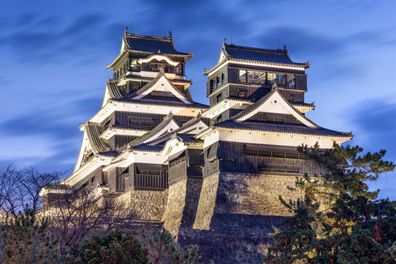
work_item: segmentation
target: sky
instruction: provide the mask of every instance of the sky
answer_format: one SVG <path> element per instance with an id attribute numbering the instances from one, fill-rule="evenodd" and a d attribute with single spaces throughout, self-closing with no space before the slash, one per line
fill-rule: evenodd
<path id="1" fill-rule="evenodd" d="M 0 0 L 0 167 L 12 163 L 18 166 L 34 166 L 43 170 L 65 171 L 66 175 L 72 171 L 76 161 L 82 137 L 79 126 L 95 114 L 102 102 L 106 80 L 112 76 L 106 67 L 119 53 L 122 35 L 126 26 L 131 33 L 154 35 L 167 35 L 171 30 L 178 50 L 192 53 L 193 57 L 186 66 L 187 78 L 193 80 L 191 90 L 194 100 L 206 104 L 204 68 L 209 68 L 216 64 L 224 37 L 229 43 L 266 48 L 277 48 L 286 45 L 292 59 L 297 62 L 309 61 L 307 102 L 314 102 L 317 108 L 308 114 L 309 118 L 324 127 L 341 131 L 353 131 L 354 137 L 350 144 L 357 144 L 372 152 L 383 148 L 387 150 L 386 158 L 396 162 L 396 0 L 332 0 L 324 1 L 304 0 L 250 1 L 214 0 L 184 1 L 180 0 L 160 1 L 150 0 L 118 1 L 84 0 L 42 1 Z M 370 185 L 374 189 L 381 188 L 381 197 L 396 199 L 396 172 L 386 175 L 377 182 Z"/>

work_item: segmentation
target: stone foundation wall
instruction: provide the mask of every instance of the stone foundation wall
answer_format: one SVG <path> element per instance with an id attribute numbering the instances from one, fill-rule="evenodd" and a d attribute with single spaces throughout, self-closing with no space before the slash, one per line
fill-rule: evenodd
<path id="1" fill-rule="evenodd" d="M 141 190 L 129 190 L 124 193 L 117 198 L 117 200 L 126 204 L 135 215 L 138 220 L 161 221 L 166 208 L 168 195 L 168 190 L 163 191 Z"/>
<path id="2" fill-rule="evenodd" d="M 219 184 L 215 212 L 218 213 L 233 213 L 272 216 L 290 216 L 291 214 L 280 201 L 280 195 L 285 201 L 294 200 L 301 197 L 302 193 L 296 190 L 291 190 L 287 187 L 295 187 L 295 183 L 297 179 L 296 175 L 255 174 L 241 173 L 231 173 L 223 172 L 219 178 Z"/>
<path id="3" fill-rule="evenodd" d="M 202 184 L 196 216 L 193 228 L 181 226 L 178 239 L 183 244 L 198 244 L 200 258 L 197 263 L 215 263 L 219 264 L 244 263 L 262 263 L 263 259 L 274 233 L 274 227 L 282 228 L 284 219 L 292 214 L 279 201 L 279 195 L 285 200 L 295 200 L 303 194 L 292 191 L 287 187 L 294 187 L 298 175 L 252 174 L 223 172 L 205 177 Z"/>
<path id="4" fill-rule="evenodd" d="M 196 178 L 189 177 L 187 180 L 186 204 L 181 225 L 184 227 L 188 227 L 192 228 L 197 212 L 203 180 L 202 178 Z"/>
<path id="5" fill-rule="evenodd" d="M 169 186 L 168 199 L 165 212 L 163 216 L 164 228 L 169 231 L 172 235 L 177 236 L 182 219 L 185 206 L 186 193 L 187 185 L 187 179 L 185 178 Z"/>
<path id="6" fill-rule="evenodd" d="M 202 184 L 202 188 L 200 194 L 197 211 L 194 222 L 193 227 L 194 229 L 198 229 L 209 230 L 210 224 L 213 214 L 216 203 L 216 198 L 219 181 L 219 175 L 220 174 L 217 173 L 204 177 Z"/>

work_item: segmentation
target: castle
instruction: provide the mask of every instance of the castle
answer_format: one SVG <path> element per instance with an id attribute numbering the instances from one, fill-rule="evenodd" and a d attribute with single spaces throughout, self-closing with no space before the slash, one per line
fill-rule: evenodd
<path id="1" fill-rule="evenodd" d="M 297 147 L 303 144 L 310 146 L 318 143 L 321 148 L 331 148 L 334 142 L 340 144 L 350 139 L 352 135 L 323 128 L 307 118 L 305 114 L 316 107 L 311 103 L 306 103 L 304 97 L 307 90 L 307 63 L 297 63 L 291 60 L 286 49 L 262 49 L 223 43 L 217 64 L 204 72 L 207 77 L 206 94 L 210 101 L 210 106 L 195 102 L 188 91 L 192 81 L 185 78 L 185 67 L 192 54 L 177 51 L 171 35 L 163 37 L 137 35 L 125 32 L 123 36 L 120 54 L 106 67 L 113 72 L 113 78 L 107 81 L 102 107 L 92 118 L 82 125 L 83 139 L 76 166 L 72 174 L 58 185 L 49 186 L 41 192 L 46 207 L 50 206 L 66 192 L 91 189 L 102 195 L 111 194 L 126 203 L 140 221 L 160 223 L 183 243 L 198 243 L 203 255 L 213 255 L 205 260 L 217 263 L 250 263 L 259 258 L 261 245 L 268 239 L 272 224 L 291 213 L 278 201 L 280 195 L 285 199 L 296 199 L 299 195 L 287 189 L 303 174 L 320 175 L 321 168 L 298 152 Z M 250 252 L 252 256 L 247 257 L 237 252 Z M 223 260 L 227 254 L 230 260 Z"/>

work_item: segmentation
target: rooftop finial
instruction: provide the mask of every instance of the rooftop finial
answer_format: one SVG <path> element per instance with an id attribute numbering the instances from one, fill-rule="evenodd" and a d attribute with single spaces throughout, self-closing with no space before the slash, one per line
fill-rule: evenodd
<path id="1" fill-rule="evenodd" d="M 287 47 L 284 43 L 283 48 L 283 49 L 286 53 L 287 51 Z"/>
<path id="2" fill-rule="evenodd" d="M 128 26 L 126 26 L 125 29 L 125 34 L 129 33 L 128 32 Z"/>
<path id="3" fill-rule="evenodd" d="M 227 39 L 228 38 L 224 37 L 223 43 L 227 43 Z"/>
<path id="4" fill-rule="evenodd" d="M 172 39 L 173 39 L 173 36 L 172 31 L 169 31 L 169 38 Z"/>

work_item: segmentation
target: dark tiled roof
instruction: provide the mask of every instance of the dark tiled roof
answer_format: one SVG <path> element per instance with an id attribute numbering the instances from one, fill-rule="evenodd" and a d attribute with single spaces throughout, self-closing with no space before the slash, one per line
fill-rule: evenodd
<path id="1" fill-rule="evenodd" d="M 148 126 L 143 127 L 142 125 L 142 127 L 138 127 L 135 125 L 124 125 L 114 124 L 116 125 L 111 125 L 111 128 L 119 129 L 136 130 L 149 131 L 150 129 L 146 127 Z"/>
<path id="2" fill-rule="evenodd" d="M 163 142 L 162 140 L 164 139 L 169 140 L 169 138 L 176 134 L 177 135 L 190 135 L 188 134 L 184 133 L 182 134 L 178 134 L 179 132 L 200 122 L 201 121 L 208 125 L 209 127 L 210 119 L 203 118 L 200 114 L 195 117 L 191 119 L 185 123 L 179 128 L 171 132 L 161 136 L 150 142 L 155 142 L 159 141 Z M 191 135 L 193 137 L 196 135 Z"/>
<path id="3" fill-rule="evenodd" d="M 195 102 L 194 102 L 190 104 L 186 104 L 182 102 L 166 101 L 147 101 L 132 99 L 126 98 L 123 98 L 119 99 L 113 99 L 113 101 L 128 103 L 142 104 L 155 105 L 173 106 L 178 107 L 192 108 L 205 109 L 210 107 L 207 105 Z"/>
<path id="4" fill-rule="evenodd" d="M 291 102 L 290 104 L 294 107 L 310 107 L 315 108 L 315 104 L 314 103 L 310 103 L 296 102 Z"/>
<path id="5" fill-rule="evenodd" d="M 110 98 L 115 99 L 120 99 L 124 97 L 125 97 L 125 95 L 123 91 L 118 87 L 114 81 L 107 80 L 107 88 L 110 95 Z"/>
<path id="6" fill-rule="evenodd" d="M 46 186 L 45 185 L 45 189 L 50 190 L 72 190 L 72 187 L 68 185 L 64 184 L 50 184 Z"/>
<path id="7" fill-rule="evenodd" d="M 350 133 L 340 132 L 320 127 L 314 128 L 307 127 L 303 126 L 290 125 L 280 124 L 260 123 L 254 122 L 239 122 L 231 120 L 226 120 L 228 121 L 221 122 L 214 125 L 215 127 L 232 128 L 236 129 L 258 131 L 273 132 L 293 134 L 316 135 L 326 136 L 341 137 L 350 137 L 353 135 Z"/>
<path id="8" fill-rule="evenodd" d="M 182 140 L 183 142 L 188 143 L 203 143 L 203 141 L 199 139 L 197 139 L 196 140 L 195 135 L 189 134 L 177 134 L 176 132 L 176 136 Z"/>
<path id="9" fill-rule="evenodd" d="M 142 136 L 136 139 L 129 143 L 130 146 L 133 147 L 137 146 L 150 138 L 159 132 L 169 124 L 172 120 L 177 123 L 173 118 L 173 114 L 171 113 L 168 114 L 168 115 L 164 117 L 163 121 L 160 123 L 150 131 Z"/>
<path id="10" fill-rule="evenodd" d="M 134 146 L 134 150 L 148 152 L 161 152 L 164 146 L 165 145 L 153 145 L 155 146 L 144 144 L 140 144 L 142 145 L 139 145 L 135 147 Z"/>
<path id="11" fill-rule="evenodd" d="M 140 52 L 151 53 L 159 53 L 173 55 L 190 56 L 190 54 L 177 51 L 174 45 L 173 39 L 170 37 L 166 37 L 146 36 L 134 34 L 126 33 L 124 36 L 125 44 L 127 49 Z"/>
<path id="12" fill-rule="evenodd" d="M 287 64 L 307 66 L 305 63 L 297 63 L 292 61 L 288 55 L 287 50 L 277 49 L 266 49 L 256 48 L 224 43 L 224 49 L 229 57 L 236 59 L 254 61 L 271 62 L 269 63 Z"/>
<path id="13" fill-rule="evenodd" d="M 100 138 L 100 127 L 89 122 L 85 125 L 85 130 L 87 134 L 90 144 L 94 152 L 102 154 L 103 153 L 110 152 L 111 148 Z"/>

